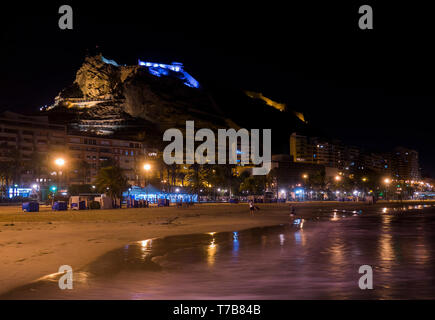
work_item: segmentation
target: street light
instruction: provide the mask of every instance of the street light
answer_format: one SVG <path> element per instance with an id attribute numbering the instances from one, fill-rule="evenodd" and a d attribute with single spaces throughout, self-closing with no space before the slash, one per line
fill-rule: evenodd
<path id="1" fill-rule="evenodd" d="M 65 160 L 62 158 L 59 158 L 55 159 L 55 164 L 59 167 L 63 167 L 65 164 Z"/>
<path id="2" fill-rule="evenodd" d="M 342 178 L 338 175 L 336 175 L 335 178 L 336 181 L 340 181 L 341 179 Z"/>
<path id="3" fill-rule="evenodd" d="M 391 182 L 392 181 L 388 178 L 386 178 L 385 177 L 384 182 L 386 186 L 385 197 L 385 198 L 388 202 L 388 199 L 387 194 L 389 185 Z"/>
<path id="4" fill-rule="evenodd" d="M 57 172 L 59 188 L 61 188 L 61 178 L 62 172 L 61 170 L 63 166 L 64 168 L 65 163 L 65 159 L 61 158 L 56 158 L 54 162 L 57 167 L 58 165 L 58 170 Z"/>
<path id="5" fill-rule="evenodd" d="M 143 167 L 143 168 L 145 171 L 145 185 L 144 187 L 146 188 L 148 183 L 148 173 L 151 169 L 151 165 L 147 163 L 145 163 Z M 148 189 L 146 189 L 146 196 L 147 202 L 148 200 Z"/>
<path id="6" fill-rule="evenodd" d="M 307 180 L 308 176 L 307 174 L 303 174 L 302 176 L 305 180 L 306 178 Z"/>

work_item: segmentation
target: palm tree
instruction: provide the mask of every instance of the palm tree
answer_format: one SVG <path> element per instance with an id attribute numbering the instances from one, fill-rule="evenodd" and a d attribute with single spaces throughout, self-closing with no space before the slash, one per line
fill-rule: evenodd
<path id="1" fill-rule="evenodd" d="M 127 182 L 127 177 L 123 173 L 122 169 L 116 166 L 110 166 L 101 168 L 98 173 L 95 181 L 97 188 L 101 193 L 106 193 L 113 201 L 116 205 L 116 200 L 122 198 L 122 193 L 127 190 L 129 186 Z"/>
<path id="2" fill-rule="evenodd" d="M 196 163 L 189 166 L 189 171 L 186 177 L 186 178 L 193 193 L 199 194 L 200 189 L 204 187 L 206 182 L 206 180 L 204 176 L 204 172 L 202 166 Z"/>
<path id="3" fill-rule="evenodd" d="M 181 186 L 184 187 L 184 181 L 186 177 L 186 174 L 182 172 L 178 172 L 177 175 L 177 180 L 178 178 L 181 182 Z"/>
<path id="4" fill-rule="evenodd" d="M 0 163 L 0 176 L 2 181 L 4 193 L 7 197 L 7 191 L 9 190 L 9 186 L 14 184 L 19 183 L 20 176 L 21 162 L 19 151 L 15 148 L 11 148 L 2 152 L 2 156 L 3 160 Z"/>
<path id="5" fill-rule="evenodd" d="M 260 195 L 264 194 L 264 192 L 266 185 L 267 181 L 267 177 L 263 175 L 259 176 L 252 176 L 246 177 L 240 185 L 240 190 L 243 191 L 247 191 L 252 194 L 256 195 Z"/>

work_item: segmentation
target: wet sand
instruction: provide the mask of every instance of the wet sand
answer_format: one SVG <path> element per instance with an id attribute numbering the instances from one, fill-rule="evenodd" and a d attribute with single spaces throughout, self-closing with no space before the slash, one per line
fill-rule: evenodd
<path id="1" fill-rule="evenodd" d="M 150 208 L 82 211 L 53 212 L 48 208 L 42 208 L 40 213 L 22 213 L 19 207 L 0 207 L 0 294 L 49 274 L 56 273 L 60 265 L 68 265 L 77 270 L 90 263 L 109 251 L 121 247 L 125 244 L 146 239 L 174 235 L 241 230 L 255 227 L 276 225 L 289 222 L 289 204 L 259 204 L 260 210 L 251 218 L 247 204 L 202 204 L 189 208 Z M 360 203 L 301 203 L 295 204 L 297 216 L 305 217 L 318 216 L 322 211 L 337 208 L 349 210 L 360 210 L 370 211 L 385 207 L 401 206 L 401 203 L 379 203 L 371 206 Z M 418 203 L 405 202 L 409 205 Z"/>

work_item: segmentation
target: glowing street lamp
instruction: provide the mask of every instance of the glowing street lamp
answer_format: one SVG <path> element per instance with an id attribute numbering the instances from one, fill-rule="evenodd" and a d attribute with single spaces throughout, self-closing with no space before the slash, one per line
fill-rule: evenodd
<path id="1" fill-rule="evenodd" d="M 148 172 L 151 170 L 151 165 L 147 163 L 145 163 L 143 167 L 143 170 L 144 168 L 146 174 L 145 175 L 145 188 L 147 185 Z"/>
<path id="2" fill-rule="evenodd" d="M 306 174 L 304 174 L 302 175 L 303 179 L 307 179 L 308 177 L 308 175 Z"/>
<path id="3" fill-rule="evenodd" d="M 338 175 L 336 175 L 335 178 L 336 181 L 340 181 L 341 179 L 342 178 Z"/>
<path id="4" fill-rule="evenodd" d="M 57 172 L 59 188 L 61 187 L 61 180 L 62 170 L 61 172 L 62 167 L 64 167 L 66 162 L 64 158 L 56 158 L 54 161 L 55 164 L 58 168 L 58 172 Z"/>
<path id="5" fill-rule="evenodd" d="M 385 197 L 387 201 L 388 199 L 388 195 L 387 197 L 388 193 L 388 189 L 389 185 L 391 182 L 392 181 L 388 178 L 386 178 L 385 177 L 384 182 L 386 186 Z"/>
<path id="6" fill-rule="evenodd" d="M 65 160 L 62 158 L 56 158 L 58 159 L 54 159 L 56 160 L 54 161 L 57 166 L 59 167 L 63 167 L 65 164 Z"/>

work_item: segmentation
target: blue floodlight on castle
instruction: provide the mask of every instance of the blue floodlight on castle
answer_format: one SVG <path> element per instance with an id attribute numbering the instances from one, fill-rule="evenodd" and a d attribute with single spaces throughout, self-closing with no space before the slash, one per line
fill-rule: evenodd
<path id="1" fill-rule="evenodd" d="M 107 59 L 103 56 L 101 56 L 102 61 L 107 64 L 110 64 L 114 66 L 119 67 L 119 66 L 114 60 L 108 59 Z"/>
<path id="2" fill-rule="evenodd" d="M 174 72 L 173 76 L 175 76 L 179 79 L 184 81 L 184 85 L 194 88 L 199 88 L 199 82 L 195 79 L 188 73 L 183 69 L 183 64 L 178 62 L 173 62 L 171 65 L 158 63 L 141 61 L 139 58 L 138 64 L 143 67 L 147 67 L 149 73 L 155 76 L 159 77 L 164 76 L 168 76 L 170 71 Z"/>

